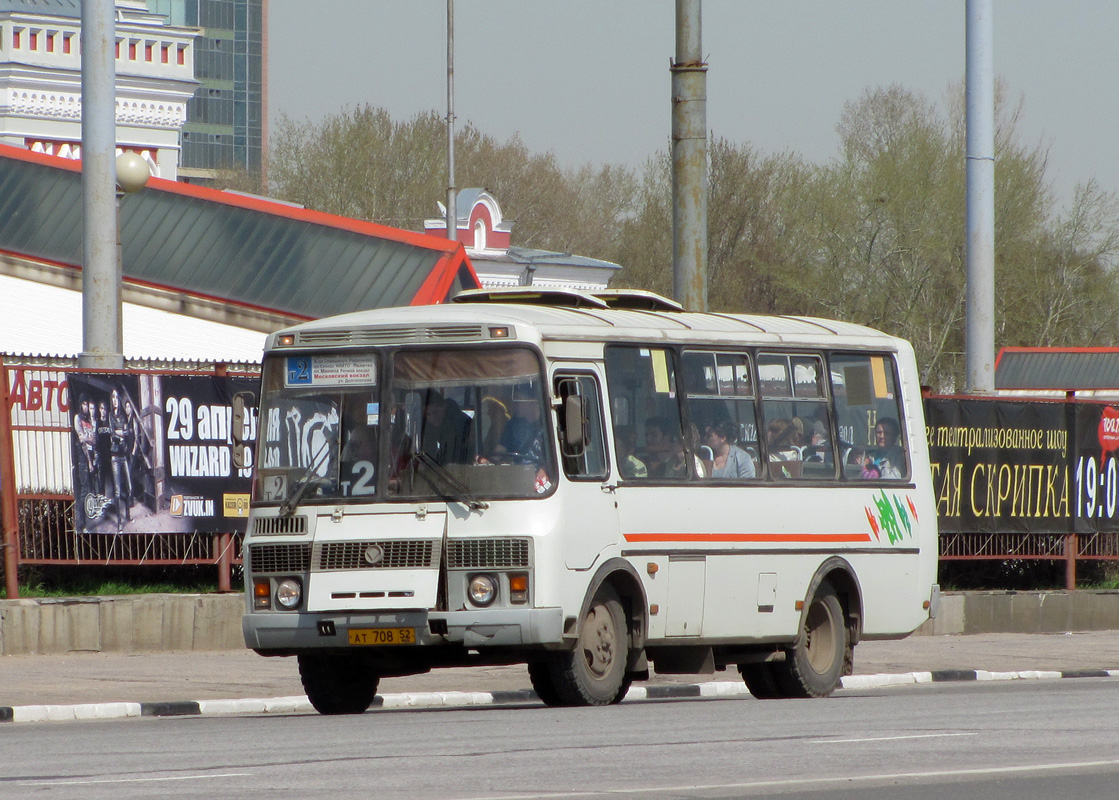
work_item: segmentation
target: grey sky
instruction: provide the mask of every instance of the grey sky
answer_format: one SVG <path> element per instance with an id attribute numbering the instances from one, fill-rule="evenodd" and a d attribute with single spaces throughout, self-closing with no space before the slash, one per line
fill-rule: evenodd
<path id="1" fill-rule="evenodd" d="M 532 151 L 553 151 L 564 165 L 622 163 L 635 166 L 667 143 L 670 129 L 669 62 L 674 52 L 674 3 L 669 0 L 455 0 L 455 110 L 460 123 L 468 120 L 501 140 L 518 133 Z M 845 102 L 856 100 L 867 88 L 897 83 L 939 102 L 964 76 L 964 0 L 706 0 L 703 4 L 703 48 L 708 60 L 708 127 L 717 135 L 770 152 L 793 150 L 818 163 L 837 153 L 836 125 Z M 270 0 L 269 113 L 316 120 L 347 105 L 367 103 L 384 107 L 400 119 L 431 109 L 446 113 L 446 0 Z M 1077 182 L 1095 177 L 1107 191 L 1119 191 L 1119 24 L 1119 4 L 1113 0 L 994 0 L 995 67 L 1015 97 L 1025 98 L 1021 129 L 1025 141 L 1050 145 L 1050 176 L 1063 195 Z"/>

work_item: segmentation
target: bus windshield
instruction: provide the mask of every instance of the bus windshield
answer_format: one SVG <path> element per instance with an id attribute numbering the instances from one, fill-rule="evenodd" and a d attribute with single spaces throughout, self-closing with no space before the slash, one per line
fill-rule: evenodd
<path id="1" fill-rule="evenodd" d="M 482 498 L 530 497 L 550 492 L 556 475 L 540 361 L 529 349 L 510 347 L 484 350 L 409 350 L 397 352 L 386 368 L 379 353 L 317 354 L 270 357 L 265 364 L 262 384 L 260 457 L 255 492 L 257 501 L 280 503 L 282 513 L 290 513 L 300 502 L 336 503 L 347 498 L 364 503 L 374 499 L 453 500 L 474 506 Z"/>
<path id="2" fill-rule="evenodd" d="M 556 475 L 540 363 L 532 351 L 522 348 L 507 348 L 492 350 L 423 350 L 398 352 L 394 360 L 388 437 L 391 468 L 387 486 L 388 494 L 417 499 L 435 496 L 470 502 L 473 497 L 523 497 L 549 493 Z"/>
<path id="3" fill-rule="evenodd" d="M 377 464 L 379 457 L 380 357 L 373 353 L 352 354 L 323 354 L 270 357 L 265 363 L 262 378 L 261 419 L 257 477 L 254 487 L 256 500 L 280 503 L 288 512 L 302 500 L 329 499 L 356 496 L 370 497 L 376 493 Z"/>

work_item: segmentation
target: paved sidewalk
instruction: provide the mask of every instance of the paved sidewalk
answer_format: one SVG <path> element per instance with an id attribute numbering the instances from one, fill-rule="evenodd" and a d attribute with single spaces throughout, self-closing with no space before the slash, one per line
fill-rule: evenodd
<path id="1" fill-rule="evenodd" d="M 0 709 L 25 706 L 61 706 L 81 704 L 172 704 L 184 701 L 257 700 L 268 698 L 295 698 L 303 695 L 294 658 L 264 658 L 248 650 L 207 652 L 93 653 L 0 657 Z M 1119 631 L 1059 634 L 1007 634 L 940 636 L 916 636 L 894 642 L 864 642 L 856 648 L 855 675 L 889 675 L 901 678 L 912 673 L 1027 672 L 1075 673 L 1119 669 Z M 531 688 L 524 666 L 437 670 L 427 674 L 382 680 L 378 692 L 383 696 L 455 692 L 474 693 L 514 693 Z M 742 684 L 735 670 L 704 676 L 654 675 L 650 683 L 634 685 L 650 687 L 650 696 L 659 693 L 657 687 L 715 684 L 708 688 L 715 693 L 725 693 L 728 683 Z M 398 704 L 415 704 L 406 698 Z M 915 681 L 906 679 L 878 683 Z"/>

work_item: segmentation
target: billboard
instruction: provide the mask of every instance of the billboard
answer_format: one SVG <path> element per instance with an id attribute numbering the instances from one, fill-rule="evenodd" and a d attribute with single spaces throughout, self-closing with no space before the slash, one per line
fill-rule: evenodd
<path id="1" fill-rule="evenodd" d="M 82 533 L 243 532 L 248 515 L 252 466 L 240 470 L 232 464 L 232 395 L 239 391 L 255 390 L 257 381 L 251 378 L 165 374 L 101 374 L 67 372 L 75 530 Z M 255 418 L 251 418 L 247 435 L 255 438 Z"/>
<path id="2" fill-rule="evenodd" d="M 1119 530 L 1119 465 L 1115 459 L 1119 444 L 1119 409 L 1109 404 L 1086 402 L 1017 401 L 997 399 L 934 398 L 926 401 L 927 434 L 941 532 L 1087 533 Z"/>

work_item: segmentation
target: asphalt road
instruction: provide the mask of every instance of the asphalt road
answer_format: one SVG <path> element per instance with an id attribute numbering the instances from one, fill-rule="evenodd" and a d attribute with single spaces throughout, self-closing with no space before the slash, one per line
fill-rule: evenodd
<path id="1" fill-rule="evenodd" d="M 247 650 L 136 653 L 97 652 L 0 657 L 0 707 L 48 704 L 75 704 L 287 697 L 303 693 L 293 658 L 265 658 Z M 1119 630 L 1062 634 L 991 634 L 948 636 L 912 636 L 902 640 L 861 642 L 855 650 L 855 674 L 895 673 L 948 670 L 985 670 L 990 671 L 1119 669 Z M 422 675 L 383 679 L 380 684 L 380 693 L 435 692 L 486 692 L 528 689 L 530 684 L 525 666 L 479 667 L 464 669 L 438 669 Z M 734 668 L 709 675 L 655 675 L 649 684 L 705 682 L 711 680 L 741 682 Z"/>
<path id="2" fill-rule="evenodd" d="M 826 701 L 757 701 L 753 698 L 635 703 L 601 709 L 552 709 L 537 705 L 432 711 L 379 711 L 356 717 L 324 717 L 310 714 L 200 718 L 178 717 L 56 725 L 35 723 L 0 727 L 0 799 L 37 797 L 127 800 L 134 798 L 378 798 L 480 800 L 484 798 L 711 798 L 782 797 L 886 799 L 963 798 L 970 800 L 1028 800 L 1057 797 L 1113 799 L 1119 779 L 1119 679 L 1082 679 L 1029 682 L 940 684 L 864 691 L 844 690 Z"/>

